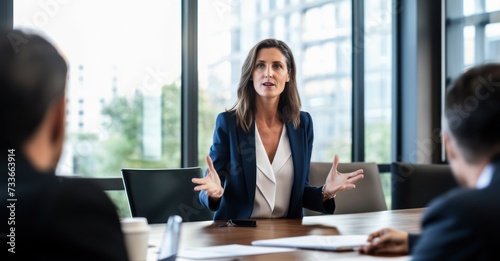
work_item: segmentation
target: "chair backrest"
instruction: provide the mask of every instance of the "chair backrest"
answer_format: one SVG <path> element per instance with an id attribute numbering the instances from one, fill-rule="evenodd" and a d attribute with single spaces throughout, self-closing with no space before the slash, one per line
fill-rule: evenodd
<path id="1" fill-rule="evenodd" d="M 356 189 L 343 191 L 337 194 L 335 198 L 336 209 L 334 213 L 339 214 L 356 213 L 369 212 L 387 210 L 387 207 L 378 169 L 377 163 L 359 162 L 355 162 L 351 163 L 339 163 L 337 171 L 344 173 L 346 173 L 354 171 L 358 169 L 363 169 L 364 173 L 364 178 L 356 183 Z M 332 163 L 320 162 L 311 162 L 309 178 L 309 184 L 313 186 L 321 186 L 323 185 L 332 166 Z M 304 215 L 317 215 L 322 213 L 304 209 Z"/>
<path id="2" fill-rule="evenodd" d="M 178 215 L 183 218 L 183 222 L 209 220 L 213 218 L 213 213 L 199 203 L 198 192 L 194 191 L 194 185 L 191 181 L 192 178 L 198 178 L 203 176 L 201 168 L 196 167 L 192 168 L 166 169 L 121 169 L 124 184 L 132 216 L 135 217 L 146 217 L 149 223 L 164 223 L 171 215 Z"/>
<path id="3" fill-rule="evenodd" d="M 417 164 L 398 162 L 391 163 L 391 182 L 392 186 L 391 193 L 391 209 L 401 209 L 425 207 L 432 200 L 438 196 L 458 186 L 449 165 L 439 164 Z"/>
<path id="4" fill-rule="evenodd" d="M 83 178 L 89 180 L 97 184 L 105 191 L 123 191 L 124 189 L 124 185 L 121 177 L 108 177 L 104 178 Z"/>

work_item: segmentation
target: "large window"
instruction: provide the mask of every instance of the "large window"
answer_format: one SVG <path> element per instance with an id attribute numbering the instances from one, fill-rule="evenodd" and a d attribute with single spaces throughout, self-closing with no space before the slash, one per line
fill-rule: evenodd
<path id="1" fill-rule="evenodd" d="M 392 1 L 382 0 L 365 0 L 365 64 L 364 68 L 365 74 L 365 161 L 370 162 L 383 163 L 387 163 L 391 162 L 391 146 L 392 96 L 392 17 L 394 10 Z"/>
<path id="2" fill-rule="evenodd" d="M 392 59 L 393 61 L 392 30 L 393 27 L 392 20 L 394 13 L 398 11 L 393 1 L 387 0 L 365 0 L 364 12 L 365 46 L 364 56 L 365 60 L 364 68 L 365 78 L 364 93 L 365 95 L 364 118 L 365 116 L 364 135 L 365 156 L 364 161 L 369 162 L 374 162 L 380 164 L 392 162 L 392 139 L 393 135 L 392 130 L 392 102 L 393 98 L 392 89 Z M 390 173 L 381 173 L 381 179 L 388 208 L 391 209 L 391 186 Z"/>
<path id="3" fill-rule="evenodd" d="M 120 177 L 120 168 L 180 167 L 180 2 L 155 0 L 139 1 L 120 1 L 116 0 L 94 1 L 39 1 L 34 4 L 30 1 L 14 1 L 14 27 L 43 34 L 55 43 L 67 60 L 69 67 L 69 77 L 66 95 L 66 140 L 62 158 L 57 169 L 57 175 L 77 175 L 89 177 Z M 118 205 L 122 216 L 128 215 L 128 204 L 123 193 L 110 194 Z"/>
<path id="4" fill-rule="evenodd" d="M 331 162 L 335 154 L 339 155 L 341 160 L 347 162 L 351 160 L 352 131 L 352 111 L 351 50 L 351 25 L 351 1 L 332 1 L 327 3 L 302 10 L 302 30 L 301 45 L 295 49 L 304 51 L 299 55 L 302 59 L 299 63 L 299 88 L 303 102 L 303 109 L 310 112 L 315 124 L 315 142 L 312 157 L 312 161 L 322 161 Z"/>

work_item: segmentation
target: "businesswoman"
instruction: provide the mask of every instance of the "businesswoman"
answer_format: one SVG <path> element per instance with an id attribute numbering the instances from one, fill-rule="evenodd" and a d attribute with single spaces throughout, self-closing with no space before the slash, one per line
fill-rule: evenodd
<path id="1" fill-rule="evenodd" d="M 250 51 L 242 67 L 242 71 L 237 93 L 238 99 L 233 108 L 218 115 L 213 140 L 209 155 L 206 159 L 209 168 L 204 178 L 194 179 L 201 203 L 206 207 L 215 212 L 214 219 L 277 218 L 297 218 L 303 216 L 302 207 L 325 213 L 333 213 L 335 208 L 334 197 L 338 191 L 356 188 L 354 183 L 363 178 L 363 169 L 344 174 L 337 172 L 338 156 L 334 157 L 333 165 L 322 187 L 309 186 L 309 170 L 313 141 L 313 124 L 310 114 L 300 111 L 301 103 L 296 84 L 296 65 L 290 48 L 282 41 L 268 38 L 256 44 Z"/>

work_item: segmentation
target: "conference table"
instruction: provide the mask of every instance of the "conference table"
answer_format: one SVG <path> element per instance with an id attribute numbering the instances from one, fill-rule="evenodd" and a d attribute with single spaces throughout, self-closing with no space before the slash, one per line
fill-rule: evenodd
<path id="1" fill-rule="evenodd" d="M 226 221 L 212 221 L 186 222 L 182 224 L 179 249 L 235 244 L 250 245 L 252 241 L 258 240 L 311 235 L 366 235 L 379 229 L 389 227 L 415 233 L 420 232 L 420 218 L 425 208 L 416 209 L 392 210 L 365 213 L 307 216 L 301 219 L 257 219 L 257 227 L 220 227 Z M 409 256 L 397 257 L 392 256 L 382 257 L 376 257 L 359 254 L 355 251 L 336 252 L 330 251 L 306 250 L 297 250 L 290 252 L 235 257 L 224 260 L 327 260 L 408 260 Z M 148 260 L 156 260 L 158 250 L 166 225 L 162 224 L 151 224 L 150 245 L 148 252 Z M 175 260 L 194 260 L 179 257 Z"/>

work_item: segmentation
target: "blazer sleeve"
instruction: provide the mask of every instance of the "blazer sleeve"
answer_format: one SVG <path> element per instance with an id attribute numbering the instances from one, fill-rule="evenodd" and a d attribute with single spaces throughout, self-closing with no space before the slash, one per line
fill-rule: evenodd
<path id="1" fill-rule="evenodd" d="M 408 236 L 408 245 L 409 253 L 412 254 L 415 246 L 418 241 L 419 241 L 420 235 L 418 234 L 414 234 L 410 233 Z"/>
<path id="2" fill-rule="evenodd" d="M 455 197 L 448 194 L 444 197 L 440 198 L 432 203 L 424 214 L 422 221 L 422 232 L 418 240 L 410 250 L 412 255 L 412 260 L 487 260 L 478 255 L 478 249 L 484 248 L 485 243 L 482 239 L 484 236 L 480 227 L 482 222 L 477 217 L 483 215 L 476 208 L 478 203 L 466 202 L 470 199 L 463 195 Z M 483 254 L 488 252 L 485 250 Z"/>
<path id="3" fill-rule="evenodd" d="M 116 208 L 107 195 L 103 192 L 101 188 L 94 184 L 89 182 L 78 180 L 66 179 L 62 181 L 63 185 L 58 192 L 53 194 L 53 199 L 49 201 L 48 210 L 50 213 L 46 220 L 54 223 L 49 227 L 53 228 L 52 234 L 59 235 L 58 238 L 62 241 L 66 240 L 66 243 L 61 242 L 61 247 L 57 250 L 61 254 L 70 256 L 76 253 L 81 260 L 128 260 L 125 243 L 119 219 Z"/>
<path id="4" fill-rule="evenodd" d="M 301 123 L 302 121 L 304 125 L 307 144 L 307 153 L 305 161 L 305 167 L 306 183 L 304 188 L 303 199 L 303 207 L 312 210 L 320 212 L 327 214 L 333 214 L 335 207 L 335 203 L 334 199 L 327 200 L 323 203 L 322 187 L 309 186 L 309 173 L 313 144 L 314 140 L 313 123 L 312 119 L 309 113 L 305 112 L 302 112 Z"/>
<path id="5" fill-rule="evenodd" d="M 213 162 L 215 168 L 221 180 L 221 184 L 224 188 L 226 178 L 225 178 L 228 174 L 225 168 L 230 158 L 229 132 L 227 120 L 225 116 L 228 113 L 221 113 L 217 116 L 215 129 L 213 137 L 213 142 L 209 154 Z M 210 201 L 206 191 L 201 191 L 199 194 L 200 203 L 212 211 L 217 211 L 220 205 L 220 201 L 216 204 L 214 204 Z M 208 169 L 205 173 L 205 177 L 208 173 Z"/>

